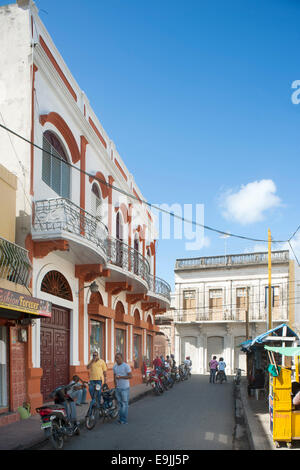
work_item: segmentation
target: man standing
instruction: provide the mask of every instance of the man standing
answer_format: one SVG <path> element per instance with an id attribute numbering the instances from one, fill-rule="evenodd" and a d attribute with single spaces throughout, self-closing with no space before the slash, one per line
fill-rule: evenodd
<path id="1" fill-rule="evenodd" d="M 119 417 L 118 424 L 128 424 L 128 412 L 130 388 L 130 384 L 129 380 L 132 378 L 132 374 L 131 369 L 129 365 L 123 361 L 123 357 L 121 353 L 117 353 L 115 357 L 116 363 L 113 368 L 114 375 L 114 379 L 116 390 L 116 397 L 118 401 L 119 407 Z"/>
<path id="2" fill-rule="evenodd" d="M 98 401 L 98 405 L 100 405 L 101 399 L 101 389 L 102 383 L 106 383 L 107 368 L 106 364 L 103 360 L 99 358 L 99 355 L 97 351 L 94 351 L 92 359 L 87 366 L 90 372 L 90 381 L 89 390 L 92 400 L 94 395 L 95 388 L 97 392 L 96 396 Z"/>
<path id="3" fill-rule="evenodd" d="M 216 373 L 218 365 L 218 364 L 216 356 L 213 356 L 213 359 L 209 362 L 210 372 L 210 378 L 209 382 L 211 383 L 215 383 Z"/>
<path id="4" fill-rule="evenodd" d="M 224 361 L 222 357 L 220 357 L 218 365 L 219 366 L 219 370 L 218 375 L 222 376 L 223 374 L 223 377 L 227 383 L 227 378 L 225 372 L 226 367 L 226 363 Z"/>

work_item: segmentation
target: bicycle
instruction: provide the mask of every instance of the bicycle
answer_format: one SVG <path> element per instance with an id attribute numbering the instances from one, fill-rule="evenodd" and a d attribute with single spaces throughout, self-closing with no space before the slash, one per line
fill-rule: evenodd
<path id="1" fill-rule="evenodd" d="M 100 419 L 100 415 L 101 403 L 99 403 L 99 393 L 98 393 L 101 389 L 101 385 L 99 384 L 93 384 L 93 392 L 92 399 L 89 406 L 87 413 L 85 417 L 85 424 L 86 428 L 90 430 L 94 428 L 98 417 Z M 100 400 L 101 402 L 101 397 Z"/>

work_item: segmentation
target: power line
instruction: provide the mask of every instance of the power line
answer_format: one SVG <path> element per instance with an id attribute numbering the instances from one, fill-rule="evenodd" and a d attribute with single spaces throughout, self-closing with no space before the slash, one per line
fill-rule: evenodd
<path id="1" fill-rule="evenodd" d="M 61 157 L 57 155 L 52 154 L 38 145 L 22 136 L 17 133 L 11 129 L 1 124 L 0 123 L 0 127 L 11 133 L 24 141 L 45 153 L 61 161 L 69 166 L 74 169 L 87 176 L 92 178 L 97 181 L 124 195 L 141 203 L 146 205 L 151 208 L 169 215 L 180 220 L 180 221 L 188 223 L 222 235 L 227 235 L 231 237 L 236 238 L 257 242 L 263 242 L 267 244 L 268 240 L 249 237 L 226 232 L 185 218 L 175 214 L 167 210 L 157 206 L 139 198 L 128 192 L 109 183 L 94 175 L 83 170 L 68 162 Z M 289 240 L 271 240 L 275 243 L 285 243 Z"/>

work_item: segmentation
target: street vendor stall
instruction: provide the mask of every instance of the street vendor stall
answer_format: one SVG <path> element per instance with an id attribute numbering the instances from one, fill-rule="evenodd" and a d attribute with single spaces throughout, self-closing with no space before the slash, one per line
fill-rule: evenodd
<path id="1" fill-rule="evenodd" d="M 299 340 L 298 336 L 287 324 L 283 323 L 272 329 L 265 332 L 253 339 L 245 341 L 240 344 L 241 350 L 247 354 L 247 366 L 248 390 L 251 391 L 251 384 L 253 383 L 256 371 L 261 370 L 265 372 L 265 384 L 262 388 L 262 392 L 265 391 L 265 398 L 267 399 L 269 392 L 269 381 L 267 371 L 270 361 L 267 350 L 263 347 L 266 345 L 277 347 L 296 346 Z M 279 354 L 276 351 L 272 352 L 274 360 L 278 366 L 289 366 L 290 362 L 288 358 Z M 258 394 L 255 395 L 258 399 Z"/>
<path id="2" fill-rule="evenodd" d="M 300 347 L 276 347 L 264 346 L 269 356 L 270 362 L 268 369 L 269 373 L 269 400 L 270 428 L 275 445 L 279 447 L 281 442 L 285 442 L 289 448 L 294 440 L 300 440 L 300 411 L 297 406 L 293 404 L 293 398 L 300 389 L 299 374 Z M 284 366 L 279 366 L 274 358 L 274 353 L 280 354 L 282 358 L 290 358 L 290 367 Z M 287 362 L 283 359 L 282 363 Z"/>

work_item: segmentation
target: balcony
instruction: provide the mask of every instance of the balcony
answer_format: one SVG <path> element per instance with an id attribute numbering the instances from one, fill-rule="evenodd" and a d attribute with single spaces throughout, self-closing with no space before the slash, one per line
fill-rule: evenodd
<path id="1" fill-rule="evenodd" d="M 29 259 L 27 250 L 1 237 L 0 238 L 0 279 L 14 283 L 28 288 L 30 283 L 32 272 L 32 266 Z"/>
<path id="2" fill-rule="evenodd" d="M 177 259 L 176 262 L 175 271 L 187 269 L 200 269 L 230 267 L 254 265 L 267 265 L 268 261 L 268 252 L 261 252 L 259 253 L 241 254 L 222 256 L 216 256 L 195 258 Z M 289 263 L 289 251 L 285 250 L 280 251 L 273 251 L 271 260 L 272 264 L 285 263 Z"/>
<path id="3" fill-rule="evenodd" d="M 100 263 L 105 263 L 107 259 L 107 245 L 108 229 L 101 221 L 69 200 L 64 198 L 58 198 L 39 201 L 36 201 L 34 205 L 34 217 L 32 235 L 33 241 L 42 241 L 63 239 L 68 241 L 70 249 L 70 256 L 74 258 L 73 261 L 77 264 Z"/>
<path id="4" fill-rule="evenodd" d="M 121 240 L 116 239 L 111 237 L 107 237 L 106 242 L 106 251 L 108 268 L 111 270 L 111 280 L 120 280 L 129 281 L 135 290 L 140 288 L 143 292 L 147 292 L 149 285 L 150 267 L 146 258 L 141 255 L 138 251 L 132 248 Z"/>
<path id="5" fill-rule="evenodd" d="M 148 294 L 147 294 L 150 299 L 150 301 L 157 301 L 159 300 L 163 307 L 164 308 L 169 308 L 171 301 L 171 288 L 169 284 L 165 281 L 159 277 L 150 275 L 149 278 L 149 289 Z"/>
<path id="6" fill-rule="evenodd" d="M 179 313 L 174 316 L 174 321 L 178 323 L 209 322 L 215 323 L 226 322 L 237 322 L 246 323 L 246 310 L 238 308 L 231 312 L 227 310 L 219 309 L 215 309 L 205 308 L 200 313 L 192 310 L 183 310 Z M 287 312 L 282 308 L 278 308 L 276 307 L 272 309 L 272 321 L 287 321 L 288 317 Z M 267 313 L 265 309 L 257 316 L 254 316 L 253 312 L 249 312 L 248 322 L 267 321 Z"/>
<path id="7" fill-rule="evenodd" d="M 67 240 L 69 246 L 68 259 L 76 264 L 88 264 L 103 263 L 110 271 L 110 282 L 129 282 L 134 292 L 147 293 L 152 301 L 158 301 L 163 308 L 169 307 L 171 289 L 168 283 L 157 277 L 153 277 L 150 273 L 150 267 L 147 259 L 136 250 L 132 248 L 122 241 L 109 236 L 107 227 L 98 219 L 69 200 L 64 198 L 36 201 L 34 205 L 34 217 L 32 235 L 33 241 L 62 240 Z M 65 252 L 61 252 L 63 257 Z"/>

